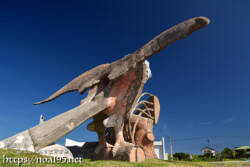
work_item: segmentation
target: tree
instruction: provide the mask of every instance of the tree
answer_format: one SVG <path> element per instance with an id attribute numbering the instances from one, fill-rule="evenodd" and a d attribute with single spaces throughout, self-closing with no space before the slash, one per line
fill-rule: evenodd
<path id="1" fill-rule="evenodd" d="M 189 154 L 181 152 L 182 153 L 176 153 L 172 156 L 174 156 L 174 158 L 178 158 L 178 160 L 189 160 Z"/>
<path id="2" fill-rule="evenodd" d="M 240 150 L 236 150 L 236 158 L 246 158 L 247 156 L 246 150 L 242 149 Z"/>
<path id="3" fill-rule="evenodd" d="M 208 158 L 213 156 L 213 153 L 205 153 L 204 156 Z"/>
<path id="4" fill-rule="evenodd" d="M 233 151 L 229 148 L 224 148 L 224 149 L 221 153 L 221 155 L 225 158 L 233 158 Z"/>
<path id="5" fill-rule="evenodd" d="M 234 149 L 232 152 L 233 157 L 236 158 L 236 151 Z"/>

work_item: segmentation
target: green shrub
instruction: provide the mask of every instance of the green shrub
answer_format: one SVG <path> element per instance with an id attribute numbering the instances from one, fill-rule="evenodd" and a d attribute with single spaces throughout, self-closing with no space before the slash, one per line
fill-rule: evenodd
<path id="1" fill-rule="evenodd" d="M 182 153 L 175 153 L 173 156 L 176 158 L 178 158 L 178 160 L 182 160 L 189 161 L 190 159 L 189 154 L 181 152 Z"/>
<path id="2" fill-rule="evenodd" d="M 221 153 L 222 157 L 225 158 L 234 158 L 233 154 L 233 150 L 232 150 L 229 148 L 224 148 L 224 149 Z"/>
<path id="3" fill-rule="evenodd" d="M 237 159 L 242 158 L 246 158 L 247 156 L 247 154 L 245 150 L 236 150 L 236 151 L 235 155 Z"/>
<path id="4" fill-rule="evenodd" d="M 193 157 L 193 161 L 197 162 L 206 161 L 207 161 L 207 158 L 202 155 L 192 155 Z"/>
<path id="5" fill-rule="evenodd" d="M 203 155 L 208 158 L 214 157 L 213 156 L 213 154 L 211 153 L 207 153 Z"/>

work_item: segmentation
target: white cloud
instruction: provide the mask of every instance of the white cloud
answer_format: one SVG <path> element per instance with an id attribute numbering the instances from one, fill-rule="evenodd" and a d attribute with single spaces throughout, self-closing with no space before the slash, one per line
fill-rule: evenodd
<path id="1" fill-rule="evenodd" d="M 233 121 L 234 119 L 235 121 L 235 117 L 234 117 L 227 119 L 221 122 L 224 123 L 228 123 Z"/>

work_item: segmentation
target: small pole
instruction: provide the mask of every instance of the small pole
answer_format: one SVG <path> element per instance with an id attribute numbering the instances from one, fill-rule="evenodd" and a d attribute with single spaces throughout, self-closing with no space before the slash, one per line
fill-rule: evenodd
<path id="1" fill-rule="evenodd" d="M 173 157 L 172 146 L 172 137 L 171 136 L 167 136 L 170 140 L 170 160 L 173 161 Z"/>
<path id="2" fill-rule="evenodd" d="M 217 138 L 217 136 L 215 136 L 216 144 L 217 150 L 217 154 L 219 154 L 219 148 Z"/>

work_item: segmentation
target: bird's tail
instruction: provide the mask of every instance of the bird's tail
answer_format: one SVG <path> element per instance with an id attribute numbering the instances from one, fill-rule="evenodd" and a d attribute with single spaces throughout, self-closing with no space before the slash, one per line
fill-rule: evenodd
<path id="1" fill-rule="evenodd" d="M 67 85 L 69 84 L 66 85 L 60 89 L 52 95 L 46 99 L 42 101 L 35 103 L 33 104 L 36 105 L 41 104 L 51 101 L 60 96 L 64 94 L 65 93 L 72 92 L 73 91 L 77 91 L 77 89 L 69 89 L 71 88 Z"/>

